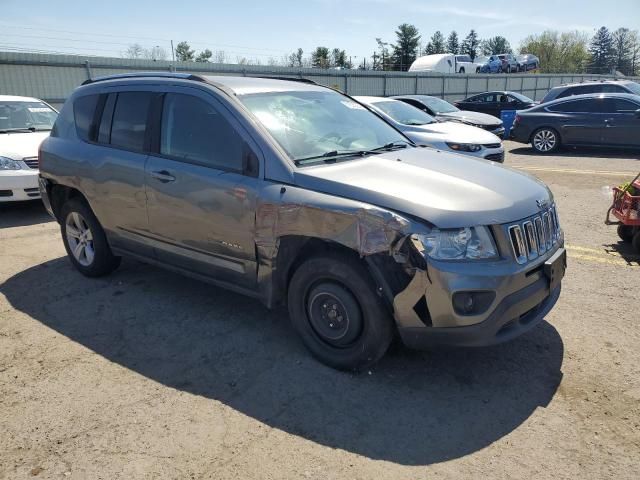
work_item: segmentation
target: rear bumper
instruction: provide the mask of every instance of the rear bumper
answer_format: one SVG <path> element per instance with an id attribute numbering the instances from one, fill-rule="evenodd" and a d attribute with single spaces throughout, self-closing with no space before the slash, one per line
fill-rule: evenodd
<path id="1" fill-rule="evenodd" d="M 530 130 L 519 125 L 512 127 L 509 138 L 514 141 L 521 143 L 529 143 L 530 135 Z"/>
<path id="2" fill-rule="evenodd" d="M 39 199 L 40 195 L 38 187 L 38 170 L 12 170 L 10 171 L 4 171 L 0 172 L 0 202 L 21 201 Z"/>

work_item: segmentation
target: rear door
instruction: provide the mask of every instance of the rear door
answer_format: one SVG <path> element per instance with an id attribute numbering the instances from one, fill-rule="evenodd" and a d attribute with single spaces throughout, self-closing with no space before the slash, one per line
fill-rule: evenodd
<path id="1" fill-rule="evenodd" d="M 635 112 L 640 109 L 640 105 L 627 99 L 617 98 L 604 98 L 602 107 L 604 118 L 605 127 L 603 133 L 603 143 L 619 146 L 640 146 L 640 119 Z"/>
<path id="2" fill-rule="evenodd" d="M 98 218 L 108 234 L 112 246 L 145 256 L 153 256 L 153 250 L 147 243 L 148 224 L 144 180 L 148 147 L 147 124 L 152 92 L 143 87 L 130 87 L 123 91 L 108 89 L 100 97 L 97 108 L 95 126 L 90 138 L 94 145 L 90 152 L 91 158 L 85 158 L 94 165 L 92 176 L 95 187 L 91 203 Z"/>
<path id="3" fill-rule="evenodd" d="M 259 184 L 257 147 L 241 125 L 215 96 L 200 89 L 185 87 L 176 87 L 159 99 L 154 131 L 155 144 L 146 166 L 146 181 L 150 230 L 155 242 L 159 260 L 175 266 L 231 284 L 248 288 L 256 287 L 257 269 L 254 238 L 257 191 Z"/>
<path id="4" fill-rule="evenodd" d="M 458 107 L 463 110 L 470 110 L 493 115 L 497 115 L 497 107 L 496 96 L 493 92 L 489 94 L 485 94 L 477 95 L 459 103 Z"/>

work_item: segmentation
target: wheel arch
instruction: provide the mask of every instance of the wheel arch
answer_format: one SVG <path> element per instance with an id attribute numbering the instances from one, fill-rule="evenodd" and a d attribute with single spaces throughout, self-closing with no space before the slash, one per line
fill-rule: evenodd
<path id="1" fill-rule="evenodd" d="M 79 198 L 91 208 L 87 199 L 78 189 L 60 184 L 52 184 L 47 187 L 52 210 L 56 219 L 59 223 L 61 222 L 60 213 L 64 204 L 69 200 L 73 198 Z"/>

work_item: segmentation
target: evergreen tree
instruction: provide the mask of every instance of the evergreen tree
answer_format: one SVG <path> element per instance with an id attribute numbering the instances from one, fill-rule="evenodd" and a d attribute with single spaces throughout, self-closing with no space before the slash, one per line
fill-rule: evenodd
<path id="1" fill-rule="evenodd" d="M 397 43 L 392 46 L 393 50 L 393 61 L 395 69 L 405 71 L 407 71 L 411 64 L 415 61 L 420 40 L 420 36 L 417 27 L 405 23 L 400 25 L 396 31 Z"/>
<path id="2" fill-rule="evenodd" d="M 589 47 L 589 51 L 591 55 L 590 69 L 592 73 L 603 74 L 609 73 L 611 67 L 613 63 L 613 39 L 610 32 L 606 27 L 602 26 L 596 33 L 592 39 Z"/>
<path id="3" fill-rule="evenodd" d="M 445 40 L 443 35 L 440 31 L 436 31 L 433 35 L 430 40 L 430 44 L 432 45 L 434 55 L 435 54 L 440 54 L 445 53 Z"/>
<path id="4" fill-rule="evenodd" d="M 317 68 L 322 68 L 327 69 L 330 65 L 330 53 L 328 47 L 317 47 L 311 54 L 312 67 Z"/>
<path id="5" fill-rule="evenodd" d="M 182 41 L 176 45 L 175 52 L 175 56 L 177 61 L 186 62 L 194 60 L 195 51 L 191 49 L 189 45 L 186 41 Z"/>
<path id="6" fill-rule="evenodd" d="M 492 55 L 507 53 L 513 53 L 510 45 L 506 38 L 501 36 L 496 36 L 481 42 L 481 48 L 482 54 L 487 56 Z"/>
<path id="7" fill-rule="evenodd" d="M 200 52 L 196 58 L 195 59 L 196 62 L 206 63 L 210 62 L 210 60 L 213 55 L 213 53 L 208 49 L 203 50 L 205 51 Z"/>
<path id="8" fill-rule="evenodd" d="M 473 62 L 477 55 L 480 42 L 476 31 L 472 29 L 463 42 L 461 46 L 460 53 L 466 54 L 470 56 Z"/>
<path id="9" fill-rule="evenodd" d="M 456 54 L 458 54 L 460 50 L 460 47 L 458 35 L 456 31 L 452 31 L 449 35 L 447 41 L 446 47 L 447 53 Z"/>

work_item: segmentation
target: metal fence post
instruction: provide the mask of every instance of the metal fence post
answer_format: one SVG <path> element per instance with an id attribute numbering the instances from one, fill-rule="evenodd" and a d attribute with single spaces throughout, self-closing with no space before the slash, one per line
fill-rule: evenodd
<path id="1" fill-rule="evenodd" d="M 469 80 L 469 76 L 467 73 L 466 77 L 465 88 L 465 99 L 468 98 L 469 94 L 468 95 Z"/>
<path id="2" fill-rule="evenodd" d="M 92 74 L 91 67 L 89 61 L 85 61 L 85 66 L 87 75 L 87 79 L 91 80 L 92 78 Z"/>
<path id="3" fill-rule="evenodd" d="M 537 98 L 538 84 L 539 77 L 537 74 L 535 77 L 534 95 L 534 100 L 538 99 Z"/>
<path id="4" fill-rule="evenodd" d="M 386 72 L 383 76 L 383 96 L 386 97 L 387 95 L 387 77 Z"/>
<path id="5" fill-rule="evenodd" d="M 349 94 L 349 77 L 346 72 L 344 75 L 345 83 L 345 94 Z"/>
<path id="6" fill-rule="evenodd" d="M 442 79 L 442 89 L 441 98 L 444 99 L 445 99 L 445 88 L 446 86 L 445 81 L 445 77 L 443 74 Z"/>
<path id="7" fill-rule="evenodd" d="M 418 83 L 419 79 L 417 74 L 416 73 L 415 80 L 415 94 L 418 94 Z"/>

